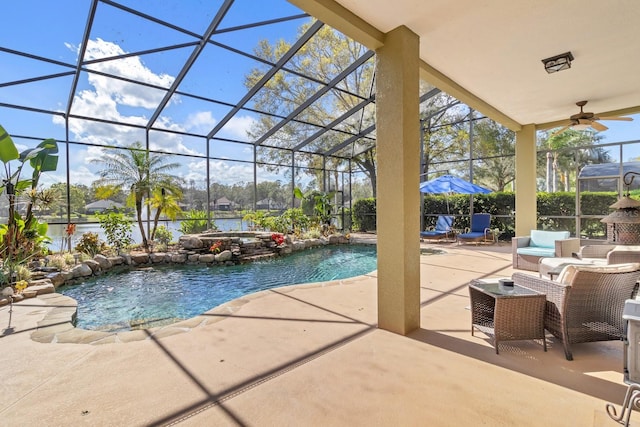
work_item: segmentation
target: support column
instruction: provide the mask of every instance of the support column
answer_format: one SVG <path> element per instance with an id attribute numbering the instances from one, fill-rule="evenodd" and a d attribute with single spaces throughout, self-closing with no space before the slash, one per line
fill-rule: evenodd
<path id="1" fill-rule="evenodd" d="M 536 169 L 537 165 L 536 140 L 536 135 L 535 126 L 531 124 L 522 126 L 521 131 L 516 132 L 515 169 L 515 207 L 516 211 L 515 222 L 515 236 L 525 236 L 530 234 L 530 230 L 537 228 L 537 204 L 536 195 L 537 189 L 536 184 L 537 178 Z"/>
<path id="2" fill-rule="evenodd" d="M 377 157 L 377 245 L 378 267 L 378 320 L 380 328 L 404 335 L 420 327 L 420 284 L 419 243 L 420 211 L 419 200 L 420 142 L 419 125 L 419 37 L 406 27 L 401 26 L 386 34 L 384 46 L 377 50 L 376 89 Z"/>

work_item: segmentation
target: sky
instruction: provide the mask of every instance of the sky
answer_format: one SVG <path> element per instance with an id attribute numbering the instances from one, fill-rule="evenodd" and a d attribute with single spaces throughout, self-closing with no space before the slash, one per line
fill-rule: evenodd
<path id="1" fill-rule="evenodd" d="M 4 102 L 38 109 L 63 111 L 70 97 L 72 76 L 55 77 L 42 81 L 8 86 L 1 83 L 20 81 L 42 75 L 55 75 L 73 70 L 63 64 L 75 65 L 84 32 L 91 2 L 87 0 L 23 0 L 3 3 L 3 29 L 0 36 L 0 88 L 0 122 L 10 134 L 66 140 L 64 120 L 58 116 L 1 107 Z M 94 71 L 114 74 L 166 89 L 176 82 L 183 64 L 193 51 L 193 45 L 107 61 L 98 61 L 102 58 L 194 42 L 193 36 L 132 15 L 105 3 L 99 2 L 84 60 L 96 60 L 86 67 Z M 73 97 L 73 114 L 144 126 L 164 96 L 164 91 L 91 73 L 82 73 Z M 208 45 L 179 86 L 179 90 L 232 104 L 236 103 L 245 95 L 244 76 L 259 63 L 255 61 L 216 46 Z M 120 4 L 137 9 L 155 18 L 171 23 L 200 35 L 211 22 L 222 0 L 119 0 Z M 226 116 L 231 107 L 175 95 L 159 115 L 155 127 L 204 135 Z M 250 146 L 229 142 L 213 141 L 210 154 L 218 158 L 208 162 L 213 181 L 225 184 L 253 181 L 253 152 Z M 223 31 L 213 37 L 214 41 L 251 54 L 261 40 L 295 42 L 299 25 L 309 22 L 309 17 L 237 31 Z M 231 29 L 251 23 L 303 13 L 285 0 L 236 0 L 220 24 L 219 29 Z M 69 120 L 70 140 L 105 145 L 121 146 L 144 140 L 144 133 L 137 129 L 84 120 Z M 98 178 L 99 160 L 103 155 L 101 147 L 70 145 L 71 183 L 88 185 Z M 207 155 L 202 139 L 170 133 L 152 132 L 150 148 L 188 155 Z M 246 132 L 260 116 L 251 112 L 241 111 L 225 125 L 217 136 L 240 141 L 248 141 Z M 603 134 L 603 143 L 635 140 L 640 138 L 640 116 L 636 115 L 633 122 L 604 122 L 610 129 Z M 206 160 L 182 156 L 173 156 L 181 167 L 175 172 L 186 180 L 204 188 L 206 173 Z M 63 155 L 57 172 L 46 177 L 51 182 L 65 182 L 66 159 Z M 258 173 L 258 181 L 284 179 L 262 167 Z M 13 138 L 20 148 L 33 147 L 34 141 L 21 138 Z M 640 155 L 640 148 L 623 152 L 623 160 Z M 5 50 L 26 51 L 32 58 L 23 58 Z M 38 61 L 37 56 L 61 62 L 57 65 Z M 618 159 L 619 155 L 616 151 L 612 157 Z"/>

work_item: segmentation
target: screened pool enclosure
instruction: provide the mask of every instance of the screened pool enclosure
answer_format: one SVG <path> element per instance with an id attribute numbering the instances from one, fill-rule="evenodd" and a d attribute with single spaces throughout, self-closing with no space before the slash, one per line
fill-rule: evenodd
<path id="1" fill-rule="evenodd" d="M 56 199 L 41 213 L 50 225 L 90 222 L 96 206 L 124 206 L 130 188 L 106 188 L 101 178 L 107 156 L 125 155 L 133 144 L 171 165 L 180 190 L 178 221 L 188 219 L 188 211 L 202 211 L 221 228 L 240 229 L 247 226 L 241 220 L 246 211 L 280 212 L 301 203 L 295 196 L 296 187 L 306 194 L 316 191 L 331 194 L 333 221 L 338 228 L 349 228 L 348 210 L 357 199 L 376 195 L 375 53 L 323 24 L 286 1 L 219 0 L 206 2 L 114 0 L 64 0 L 53 2 L 26 0 L 4 5 L 4 18 L 11 23 L 0 37 L 0 56 L 5 66 L 0 68 L 0 122 L 20 148 L 32 147 L 48 137 L 56 139 L 60 150 L 57 171 L 43 175 L 42 187 L 56 189 Z M 511 191 L 514 178 L 513 147 L 496 152 L 483 152 L 481 142 L 473 142 L 473 124 L 485 118 L 449 96 L 435 102 L 443 93 L 423 82 L 421 96 L 423 141 L 448 125 L 451 136 L 463 129 L 471 143 L 443 154 L 423 148 L 422 176 L 447 172 L 467 179 L 494 180 L 493 191 Z M 497 170 L 496 159 L 508 159 L 499 165 L 512 169 L 497 179 L 481 172 Z M 455 121 L 440 125 L 435 119 L 456 110 Z M 541 189 L 545 165 L 540 153 Z M 6 213 L 6 200 L 1 200 L 0 211 Z M 623 156 L 613 155 L 607 161 L 620 161 Z M 153 219 L 150 207 L 144 220 Z M 579 221 L 580 212 L 569 213 Z"/>

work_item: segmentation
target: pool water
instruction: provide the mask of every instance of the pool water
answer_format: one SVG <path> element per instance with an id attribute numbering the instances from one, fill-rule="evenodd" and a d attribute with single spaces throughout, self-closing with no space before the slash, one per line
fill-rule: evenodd
<path id="1" fill-rule="evenodd" d="M 152 267 L 107 274 L 90 279 L 80 284 L 60 287 L 57 291 L 78 301 L 77 328 L 115 332 L 166 325 L 201 314 L 221 304 L 254 292 L 287 285 L 344 279 L 368 273 L 376 269 L 376 245 L 341 245 L 316 248 L 269 260 L 228 267 L 197 265 L 193 266 L 157 265 Z"/>

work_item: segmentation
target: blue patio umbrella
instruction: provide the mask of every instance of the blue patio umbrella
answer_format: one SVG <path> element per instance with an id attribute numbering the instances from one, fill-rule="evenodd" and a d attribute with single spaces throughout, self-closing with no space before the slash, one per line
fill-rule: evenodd
<path id="1" fill-rule="evenodd" d="M 428 181 L 422 182 L 420 185 L 420 192 L 432 194 L 483 194 L 490 193 L 491 190 L 469 182 L 465 180 L 452 175 L 443 175 Z M 449 213 L 449 203 L 447 197 L 447 210 Z"/>
<path id="2" fill-rule="evenodd" d="M 420 190 L 422 193 L 439 194 L 447 194 L 451 193 L 464 194 L 477 194 L 481 193 L 484 194 L 492 192 L 490 190 L 457 177 L 450 175 L 443 175 L 420 184 Z"/>

